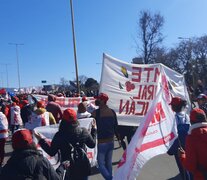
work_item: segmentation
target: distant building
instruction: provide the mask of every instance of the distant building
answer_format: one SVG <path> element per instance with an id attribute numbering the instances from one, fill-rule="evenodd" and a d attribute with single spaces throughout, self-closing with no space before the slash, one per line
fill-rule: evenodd
<path id="1" fill-rule="evenodd" d="M 136 57 L 132 59 L 132 63 L 135 64 L 144 64 L 143 58 L 139 57 Z"/>

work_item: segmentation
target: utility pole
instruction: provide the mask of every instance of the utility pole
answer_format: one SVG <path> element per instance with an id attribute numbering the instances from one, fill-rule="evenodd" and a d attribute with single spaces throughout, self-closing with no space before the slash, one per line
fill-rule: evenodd
<path id="1" fill-rule="evenodd" d="M 7 84 L 7 88 L 9 88 L 9 81 L 8 78 L 9 80 L 8 75 L 8 65 L 11 65 L 7 63 L 1 63 L 2 66 L 3 64 L 6 68 L 6 74 Z"/>
<path id="2" fill-rule="evenodd" d="M 19 92 L 21 87 L 21 83 L 20 80 L 21 82 L 20 78 L 20 74 L 19 63 L 18 50 L 18 46 L 21 45 L 25 45 L 22 43 L 9 43 L 9 45 L 13 45 L 16 46 L 16 54 L 17 66 L 18 78 Z"/>
<path id="3" fill-rule="evenodd" d="M 73 5 L 72 0 L 70 0 L 71 17 L 72 26 L 73 40 L 74 54 L 75 67 L 76 73 L 76 79 L 77 89 L 77 93 L 80 94 L 80 88 L 78 74 L 78 65 L 77 61 L 76 46 L 75 31 L 74 24 L 74 20 Z"/>
<path id="4" fill-rule="evenodd" d="M 1 79 L 1 83 L 3 89 L 4 87 L 3 74 L 5 73 L 1 72 L 0 73 L 1 77 L 0 75 Z"/>

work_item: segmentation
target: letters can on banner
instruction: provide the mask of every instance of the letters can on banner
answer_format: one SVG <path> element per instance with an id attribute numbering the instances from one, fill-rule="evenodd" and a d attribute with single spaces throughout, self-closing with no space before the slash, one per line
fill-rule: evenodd
<path id="1" fill-rule="evenodd" d="M 126 100 L 124 99 L 120 99 L 119 110 L 119 114 L 123 113 L 129 115 L 143 116 L 147 113 L 149 106 L 150 101 L 152 101 L 156 95 L 157 91 L 157 82 L 159 78 L 160 74 L 160 71 L 158 67 L 146 68 L 136 67 L 132 66 L 132 68 L 131 77 L 128 73 L 128 78 L 132 77 L 131 78 L 131 82 L 130 80 L 125 83 L 126 87 L 126 91 L 129 92 L 129 96 L 132 89 L 135 93 L 136 94 L 129 98 L 131 99 Z M 130 72 L 126 69 L 125 67 L 125 71 Z"/>
<path id="2" fill-rule="evenodd" d="M 165 94 L 165 98 L 167 103 L 168 103 L 172 96 L 178 95 L 184 98 L 189 102 L 189 98 L 183 75 L 167 67 L 162 64 L 132 64 L 121 61 L 108 55 L 104 54 L 103 59 L 102 73 L 101 77 L 100 88 L 100 92 L 108 93 L 109 99 L 108 104 L 110 108 L 114 109 L 117 115 L 118 123 L 121 125 L 132 125 L 136 126 L 140 124 L 146 114 L 151 106 L 158 93 L 160 86 L 162 86 Z"/>

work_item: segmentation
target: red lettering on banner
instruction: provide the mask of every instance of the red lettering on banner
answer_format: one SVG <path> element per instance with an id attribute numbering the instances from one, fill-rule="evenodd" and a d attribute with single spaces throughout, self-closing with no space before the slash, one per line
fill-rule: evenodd
<path id="1" fill-rule="evenodd" d="M 137 96 L 134 96 L 133 99 L 148 100 L 153 100 L 157 90 L 157 85 L 146 85 L 144 86 L 140 85 L 139 87 L 138 85 L 138 89 L 137 87 L 138 91 Z"/>
<path id="2" fill-rule="evenodd" d="M 138 78 L 132 78 L 132 81 L 135 82 L 140 82 L 141 80 L 141 70 L 143 70 L 139 67 L 132 67 L 132 71 L 132 76 L 136 76 Z M 137 70 L 137 72 L 133 72 L 135 70 Z"/>
<path id="3" fill-rule="evenodd" d="M 149 84 L 148 88 L 147 92 L 148 90 L 148 95 L 147 99 L 149 100 L 153 100 L 154 98 L 153 94 L 154 95 L 155 86 L 154 85 L 150 85 Z"/>
<path id="4" fill-rule="evenodd" d="M 160 75 L 160 73 L 159 68 L 155 68 L 154 83 L 155 82 L 157 82 L 157 80 Z"/>
<path id="5" fill-rule="evenodd" d="M 119 114 L 124 113 L 129 115 L 132 114 L 140 116 L 142 116 L 146 114 L 148 110 L 149 104 L 149 102 L 141 101 L 131 101 L 127 100 L 124 104 L 124 100 L 122 98 L 120 101 L 119 110 Z"/>
<path id="6" fill-rule="evenodd" d="M 145 116 L 147 112 L 149 107 L 149 102 L 146 102 L 145 106 L 145 110 L 144 114 Z"/>
<path id="7" fill-rule="evenodd" d="M 158 123 L 162 120 L 160 119 L 165 119 L 166 117 L 166 116 L 162 107 L 162 105 L 159 101 L 159 103 L 157 103 L 155 113 L 151 122 L 150 125 L 155 125 L 153 124 Z"/>
<path id="8" fill-rule="evenodd" d="M 138 96 L 137 97 L 133 97 L 133 99 L 142 99 L 140 98 L 142 91 L 142 85 L 140 85 L 139 88 L 138 92 Z"/>
<path id="9" fill-rule="evenodd" d="M 149 82 L 151 70 L 152 72 L 154 70 L 154 68 L 144 68 L 144 71 L 147 71 L 147 82 Z"/>
<path id="10" fill-rule="evenodd" d="M 145 106 L 145 102 L 137 102 L 137 104 L 142 106 L 141 111 L 142 112 L 136 112 L 135 115 L 144 115 L 145 108 L 144 110 Z"/>
<path id="11" fill-rule="evenodd" d="M 134 114 L 135 112 L 135 101 L 132 101 L 130 109 L 128 114 Z"/>
<path id="12" fill-rule="evenodd" d="M 159 75 L 160 77 L 160 72 L 158 66 L 157 68 L 151 67 L 146 68 L 136 67 L 132 67 L 132 77 L 133 75 L 132 80 L 134 82 L 150 82 L 150 78 L 151 80 L 151 82 L 157 82 Z M 143 74 L 144 73 L 147 75 L 143 76 Z"/>
<path id="13" fill-rule="evenodd" d="M 146 143 L 141 145 L 141 148 L 135 148 L 135 152 L 138 153 L 142 152 L 149 149 L 154 148 L 158 146 L 160 146 L 167 143 L 172 140 L 175 136 L 176 135 L 172 132 L 166 136 L 159 139 L 155 140 L 151 142 Z"/>
<path id="14" fill-rule="evenodd" d="M 125 114 L 129 113 L 128 112 L 129 106 L 130 101 L 128 99 L 124 105 L 121 104 L 123 104 L 123 100 L 120 100 L 119 113 L 120 115 L 124 110 L 126 107 L 126 113 Z"/>

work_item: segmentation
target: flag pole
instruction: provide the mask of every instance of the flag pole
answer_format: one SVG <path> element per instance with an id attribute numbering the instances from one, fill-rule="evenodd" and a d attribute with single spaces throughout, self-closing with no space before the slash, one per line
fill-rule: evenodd
<path id="1" fill-rule="evenodd" d="M 76 46 L 75 31 L 74 24 L 74 20 L 73 5 L 72 0 L 70 0 L 71 15 L 72 28 L 73 38 L 74 55 L 75 66 L 76 74 L 76 80 L 77 88 L 77 92 L 80 96 L 80 88 L 78 74 L 78 65 L 77 61 Z"/>

